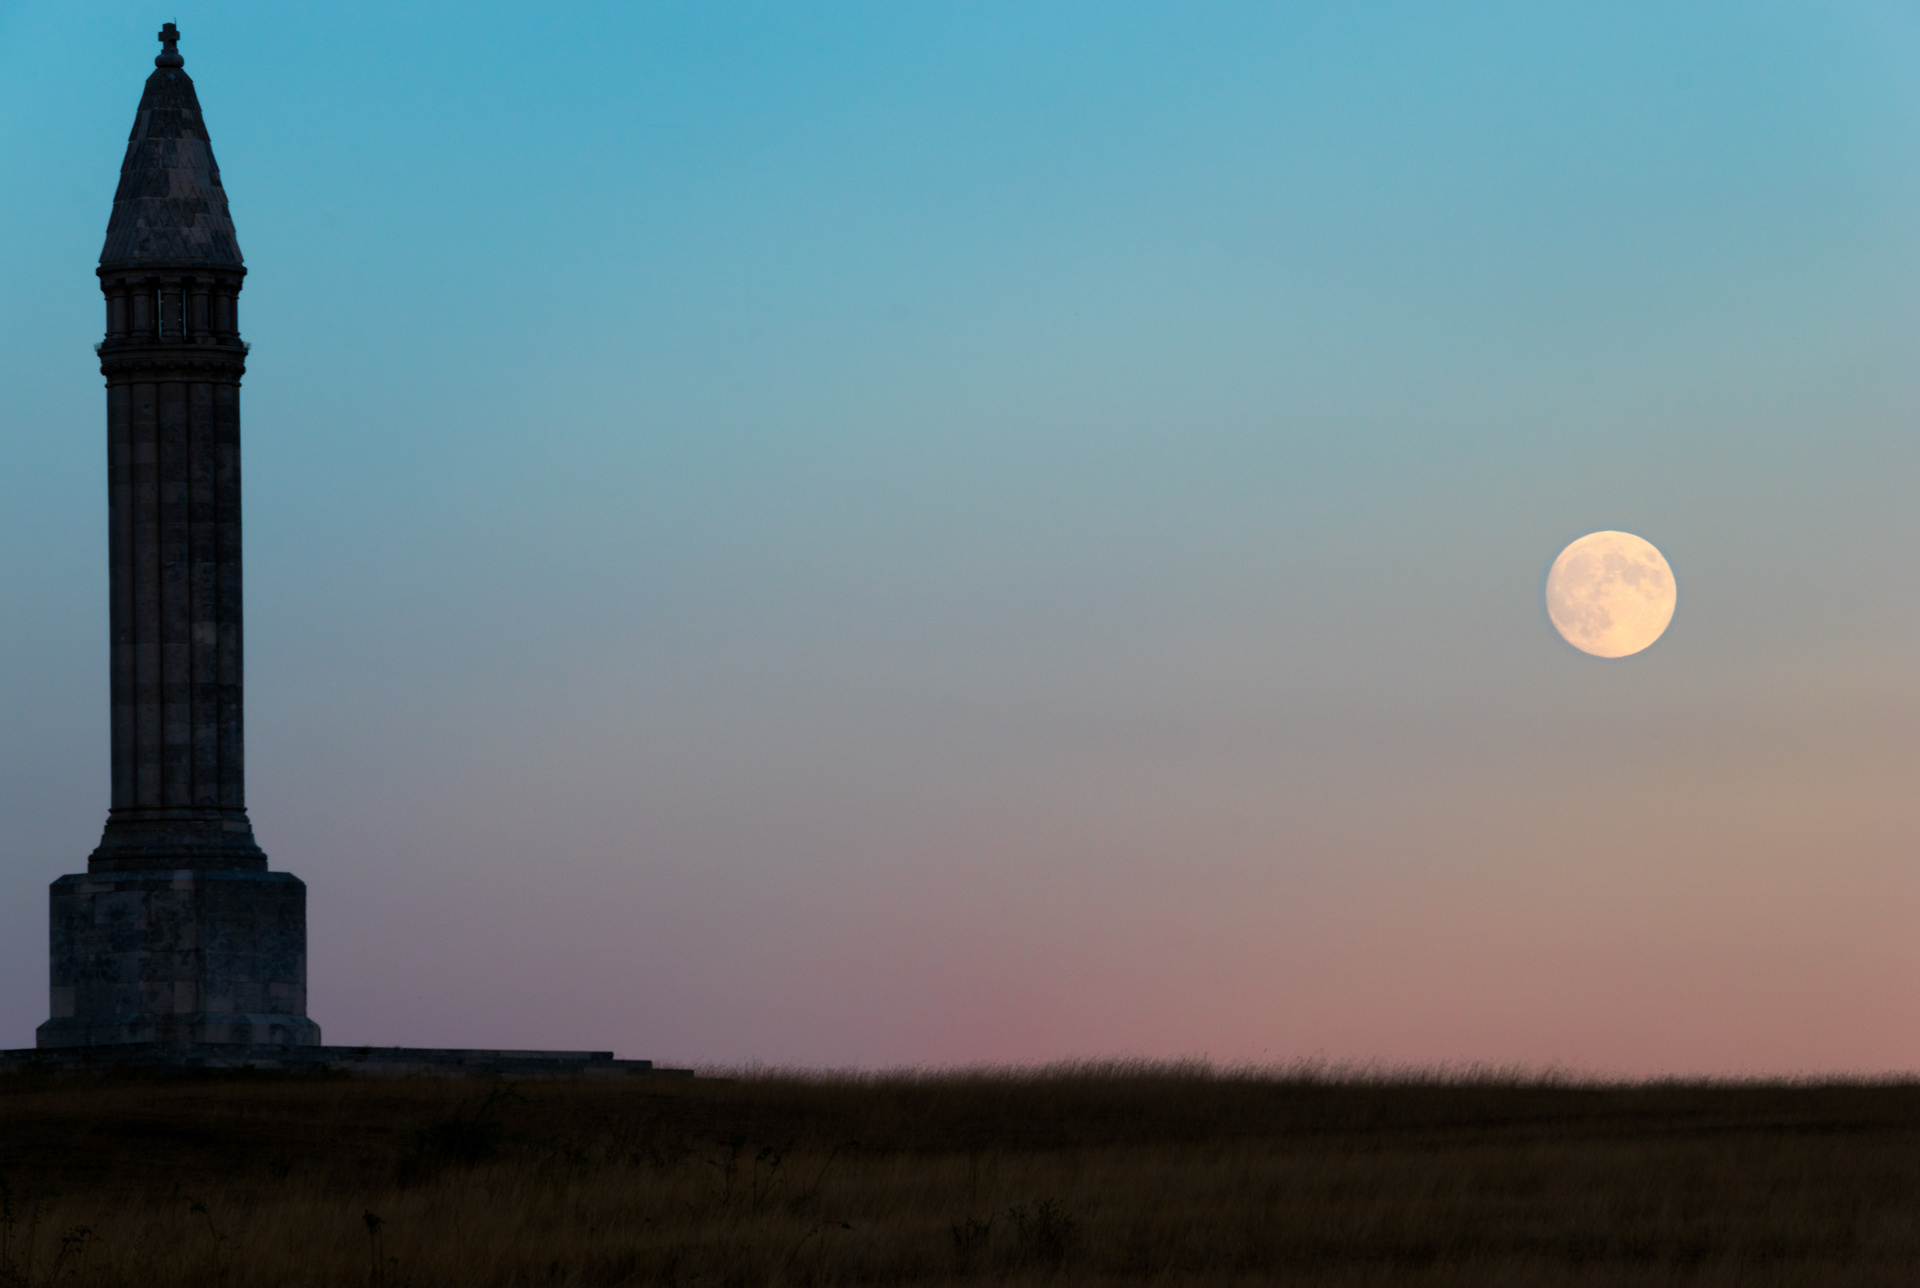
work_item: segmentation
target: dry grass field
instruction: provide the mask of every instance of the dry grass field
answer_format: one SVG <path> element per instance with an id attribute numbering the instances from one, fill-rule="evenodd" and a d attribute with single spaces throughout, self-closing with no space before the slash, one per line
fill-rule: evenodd
<path id="1" fill-rule="evenodd" d="M 1253 1076 L 1179 1066 L 1101 1066 L 986 1074 L 488 1083 L 429 1079 L 0 1077 L 0 1285 L 411 1285 L 415 1286 L 876 1284 L 1853 1285 L 1920 1283 L 1920 1084 L 1661 1084 L 1609 1086 L 1486 1078 Z"/>

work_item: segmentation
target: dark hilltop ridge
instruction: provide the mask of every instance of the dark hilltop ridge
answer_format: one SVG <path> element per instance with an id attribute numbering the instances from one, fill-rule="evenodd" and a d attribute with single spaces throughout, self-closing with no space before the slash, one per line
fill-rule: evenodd
<path id="1" fill-rule="evenodd" d="M 1200 1066 L 1144 1064 L 873 1076 L 753 1072 L 695 1079 L 443 1079 L 248 1072 L 0 1076 L 0 1284 L 175 1285 L 889 1284 L 1772 1285 L 1911 1284 L 1920 1270 L 1920 1083 L 1595 1083 L 1479 1077 L 1219 1073 Z"/>

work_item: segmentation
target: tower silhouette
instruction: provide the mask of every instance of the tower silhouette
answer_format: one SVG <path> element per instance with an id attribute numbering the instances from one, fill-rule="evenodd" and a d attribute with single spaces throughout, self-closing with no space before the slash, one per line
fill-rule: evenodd
<path id="1" fill-rule="evenodd" d="M 97 349 L 107 389 L 111 683 L 111 806 L 86 874 L 63 876 L 51 888 L 51 1018 L 37 1030 L 40 1048 L 132 1043 L 314 1045 L 321 1035 L 306 1015 L 305 886 L 290 874 L 272 872 L 252 833 L 244 796 L 240 429 L 239 391 L 249 347 L 239 334 L 238 302 L 246 273 L 194 86 L 177 51 L 179 31 L 168 22 L 132 128 L 97 273 L 106 303 L 106 335 Z"/>

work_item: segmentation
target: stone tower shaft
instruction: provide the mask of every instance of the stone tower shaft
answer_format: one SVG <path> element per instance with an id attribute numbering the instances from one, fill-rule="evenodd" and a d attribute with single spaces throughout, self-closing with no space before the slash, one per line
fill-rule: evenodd
<path id="1" fill-rule="evenodd" d="M 199 103 L 168 26 L 166 47 L 145 87 L 130 136 L 97 273 L 106 303 L 106 336 L 97 349 L 107 385 L 112 747 L 112 807 L 89 870 L 266 868 L 245 810 L 239 396 L 247 350 L 238 330 L 238 299 L 246 274 Z"/>

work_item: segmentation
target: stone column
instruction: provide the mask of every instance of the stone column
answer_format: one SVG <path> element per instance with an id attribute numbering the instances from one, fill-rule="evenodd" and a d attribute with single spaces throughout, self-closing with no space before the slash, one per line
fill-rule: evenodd
<path id="1" fill-rule="evenodd" d="M 265 870 L 266 858 L 254 841 L 244 799 L 239 394 L 247 350 L 237 333 L 178 328 L 181 317 L 205 312 L 209 289 L 231 299 L 241 288 L 244 268 L 196 283 L 197 295 L 102 268 L 101 285 L 109 304 L 109 331 L 98 352 L 107 382 L 110 622 L 112 634 L 112 796 L 108 822 L 89 869 L 98 872 L 179 866 Z M 155 302 L 153 327 L 116 334 L 117 299 L 138 300 L 149 293 Z"/>

